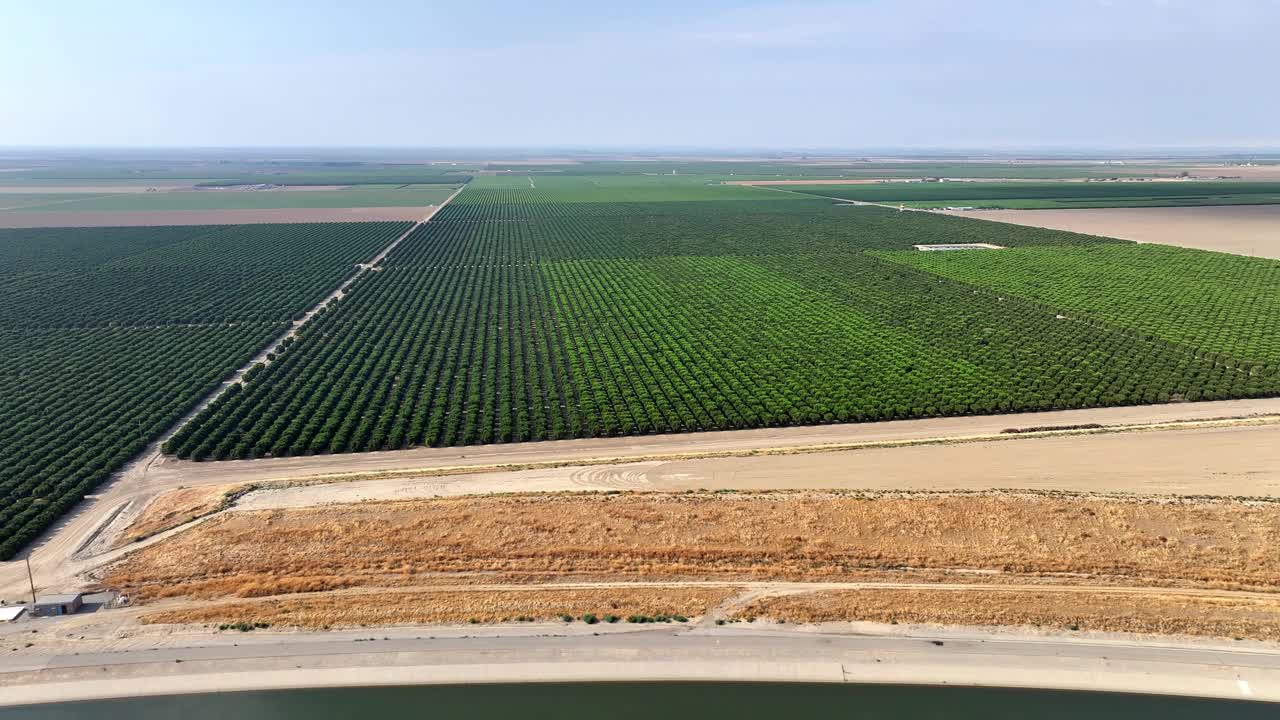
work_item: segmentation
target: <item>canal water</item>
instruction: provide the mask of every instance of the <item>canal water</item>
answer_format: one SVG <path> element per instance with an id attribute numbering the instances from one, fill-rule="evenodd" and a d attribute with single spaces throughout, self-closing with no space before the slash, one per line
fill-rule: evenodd
<path id="1" fill-rule="evenodd" d="M 87 702 L 0 709 L 0 720 L 147 720 L 155 718 L 239 720 L 348 718 L 354 720 L 397 719 L 554 720 L 677 720 L 839 718 L 875 720 L 969 720 L 1017 719 L 1022 720 L 1136 720 L 1140 718 L 1238 720 L 1280 717 L 1280 704 L 1115 694 L 914 686 L 765 683 L 568 683 L 320 689 L 206 694 Z"/>

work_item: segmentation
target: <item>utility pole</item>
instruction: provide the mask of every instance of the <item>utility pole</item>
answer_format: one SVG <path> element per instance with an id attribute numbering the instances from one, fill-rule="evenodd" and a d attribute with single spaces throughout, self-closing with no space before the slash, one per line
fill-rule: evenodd
<path id="1" fill-rule="evenodd" d="M 26 567 L 28 571 L 29 581 L 31 592 L 31 600 L 33 609 L 33 613 L 36 602 L 36 594 L 29 556 L 26 559 Z"/>

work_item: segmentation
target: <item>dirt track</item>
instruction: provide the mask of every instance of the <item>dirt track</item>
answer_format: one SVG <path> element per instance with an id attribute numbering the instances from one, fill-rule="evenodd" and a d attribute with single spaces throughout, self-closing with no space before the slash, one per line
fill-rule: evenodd
<path id="1" fill-rule="evenodd" d="M 971 218 L 1047 228 L 1161 244 L 1270 258 L 1280 259 L 1280 205 L 1238 205 L 1226 206 L 1160 208 L 1130 208 L 1018 210 L 983 210 L 945 213 Z"/>
<path id="2" fill-rule="evenodd" d="M 148 484 L 170 486 L 255 481 L 326 474 L 395 472 L 475 466 L 482 472 L 494 465 L 515 466 L 554 461 L 566 464 L 603 457 L 640 459 L 710 453 L 746 453 L 769 449 L 953 438 L 999 434 L 1003 429 L 1094 423 L 1116 425 L 1280 414 L 1280 399 L 1262 399 L 868 423 L 558 441 L 200 463 L 161 457 L 147 470 Z M 1151 473 L 1167 471 L 1180 478 L 1203 478 L 1210 466 L 1224 488 L 1236 479 L 1254 478 L 1248 486 L 1257 488 L 1256 469 L 1276 460 L 1263 438 L 1280 438 L 1280 425 L 1248 431 L 1178 431 L 1182 441 L 1168 448 L 1158 434 L 1063 438 L 1063 453 L 1043 457 L 1042 452 L 1015 449 L 1026 441 L 975 444 L 970 446 L 864 449 L 849 453 L 823 453 L 792 456 L 661 460 L 674 478 L 688 465 L 718 471 L 731 466 L 739 481 L 749 476 L 748 467 L 769 467 L 760 477 L 770 477 L 782 487 L 845 487 L 839 477 L 890 482 L 914 481 L 922 485 L 944 480 L 1024 487 L 1057 477 L 1059 481 L 1125 489 L 1126 483 L 1115 480 L 1118 467 L 1128 464 L 1133 470 L 1126 479 L 1145 478 L 1144 487 L 1158 481 Z M 939 459 L 966 454 L 969 466 L 938 466 Z M 1081 455 L 1079 449 L 1106 446 L 1124 455 Z M 1017 471 L 1006 463 L 1021 455 Z M 798 469 L 787 475 L 787 464 Z"/>
<path id="3" fill-rule="evenodd" d="M 1280 426 L 1267 426 L 1033 439 L 1002 443 L 969 443 L 806 454 L 719 458 L 483 472 L 443 476 L 400 477 L 262 490 L 242 498 L 237 507 L 260 509 L 305 507 L 319 504 L 450 496 L 503 492 L 545 492 L 569 490 L 818 489 L 849 490 L 977 490 L 995 487 L 1109 493 L 1280 496 Z"/>
<path id="4" fill-rule="evenodd" d="M 358 208 L 297 208 L 275 209 L 193 210 L 69 212 L 0 212 L 0 227 L 9 228 L 48 227 L 90 227 L 281 223 L 421 220 L 432 209 L 425 207 L 384 207 Z"/>

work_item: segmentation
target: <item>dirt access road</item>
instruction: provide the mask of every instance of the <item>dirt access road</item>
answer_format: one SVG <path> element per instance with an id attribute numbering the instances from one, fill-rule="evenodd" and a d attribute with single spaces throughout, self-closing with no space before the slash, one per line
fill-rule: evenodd
<path id="1" fill-rule="evenodd" d="M 1010 210 L 944 211 L 939 212 L 975 219 L 1061 230 L 1145 242 L 1275 259 L 1280 259 L 1280 205 L 1225 205 L 1198 207 Z"/>
<path id="2" fill-rule="evenodd" d="M 1125 478 L 1146 477 L 1157 471 L 1175 471 L 1180 478 L 1209 477 L 1201 468 L 1216 467 L 1217 477 L 1245 477 L 1276 459 L 1255 441 L 1280 437 L 1280 426 L 1180 429 L 1175 444 L 1166 434 L 1076 435 L 1063 438 L 1009 441 L 1013 436 L 999 437 L 1004 429 L 1090 424 L 1125 427 L 1163 423 L 1280 415 L 1280 399 L 1259 399 L 849 424 L 556 441 L 199 463 L 160 456 L 147 470 L 149 484 L 164 486 L 218 484 L 329 475 L 392 473 L 402 475 L 446 469 L 498 473 L 515 478 L 517 469 L 570 476 L 562 468 L 574 465 L 605 478 L 632 473 L 637 462 L 669 469 L 663 485 L 679 485 L 684 467 L 731 468 L 740 479 L 758 465 L 760 482 L 774 477 L 781 487 L 846 487 L 859 481 L 929 486 L 946 480 L 1024 487 L 1056 476 L 1065 484 L 1090 481 L 1089 491 L 1110 485 L 1116 490 L 1143 490 L 1112 479 L 1124 463 L 1133 463 L 1133 471 Z M 1114 447 L 1117 454 L 1080 456 L 1081 447 Z M 976 461 L 966 465 L 939 465 L 937 461 L 961 455 Z M 798 465 L 788 480 L 780 475 L 790 458 Z M 687 481 L 715 480 L 704 473 Z M 1054 455 L 1041 462 L 1035 458 L 1046 451 Z M 1110 469 L 1097 475 L 1092 471 L 1109 463 Z M 643 471 L 652 481 L 660 471 Z M 1018 466 L 1004 466 L 1016 456 Z M 1149 455 L 1142 450 L 1143 443 L 1152 447 Z M 1048 449 L 1061 444 L 1062 453 Z"/>

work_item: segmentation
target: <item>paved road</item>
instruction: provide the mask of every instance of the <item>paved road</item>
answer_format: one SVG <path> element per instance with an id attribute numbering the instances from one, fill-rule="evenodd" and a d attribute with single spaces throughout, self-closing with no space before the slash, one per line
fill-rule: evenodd
<path id="1" fill-rule="evenodd" d="M 900 682 L 1153 692 L 1280 701 L 1280 653 L 1259 649 L 1236 649 L 1223 645 L 1128 644 L 1122 641 L 1010 636 L 984 638 L 957 633 L 875 636 L 758 628 L 656 629 L 605 628 L 598 635 L 546 626 L 528 629 L 529 634 L 486 635 L 483 628 L 471 636 L 419 637 L 431 631 L 420 628 L 413 637 L 400 632 L 366 631 L 361 641 L 352 636 L 243 636 L 238 645 L 218 644 L 0 660 L 0 705 L 126 695 L 292 687 L 450 682 L 614 680 L 796 680 L 838 682 Z"/>

